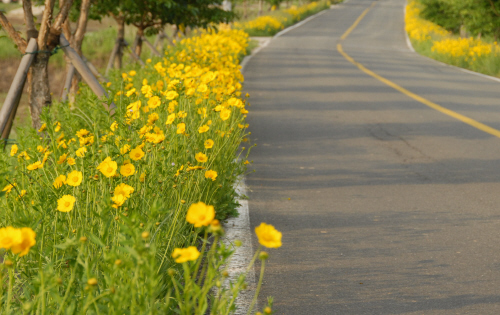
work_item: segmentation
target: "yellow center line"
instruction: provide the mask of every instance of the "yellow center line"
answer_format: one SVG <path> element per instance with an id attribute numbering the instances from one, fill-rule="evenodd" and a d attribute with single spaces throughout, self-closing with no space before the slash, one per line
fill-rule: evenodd
<path id="1" fill-rule="evenodd" d="M 341 44 L 356 27 L 369 11 L 377 4 L 376 0 L 372 5 L 363 11 L 363 12 L 342 36 L 341 35 L 340 41 L 337 45 L 338 52 L 347 60 L 356 66 L 362 71 L 376 79 L 415 100 L 431 108 L 465 123 L 471 126 L 494 136 L 500 138 L 500 131 L 468 117 L 441 106 L 422 97 L 373 72 L 355 60 L 344 51 Z"/>

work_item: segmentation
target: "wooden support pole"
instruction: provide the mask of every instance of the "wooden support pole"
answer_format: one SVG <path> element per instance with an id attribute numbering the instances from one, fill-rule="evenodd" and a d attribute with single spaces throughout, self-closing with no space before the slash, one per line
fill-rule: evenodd
<path id="1" fill-rule="evenodd" d="M 75 73 L 75 67 L 71 64 L 69 67 L 65 81 L 64 88 L 63 86 L 63 91 L 61 97 L 61 101 L 63 102 L 67 101 L 68 97 L 69 89 L 70 91 L 72 79 Z"/>
<path id="2" fill-rule="evenodd" d="M 151 44 L 147 38 L 143 36 L 142 39 L 143 42 L 147 44 L 146 45 L 150 48 L 154 55 L 158 56 L 159 58 L 161 55 L 159 51 L 158 53 L 158 50 Z"/>
<path id="3" fill-rule="evenodd" d="M 35 55 L 35 53 L 38 48 L 37 41 L 35 38 L 31 38 L 26 49 L 26 54 L 22 57 L 21 62 L 16 73 L 5 100 L 3 106 L 0 111 L 0 130 L 2 139 L 8 139 L 18 105 L 22 95 L 28 72 Z"/>
<path id="4" fill-rule="evenodd" d="M 106 77 L 109 73 L 109 72 L 113 67 L 114 62 L 117 55 L 121 47 L 121 43 L 120 39 L 117 39 L 115 43 L 115 45 L 112 51 L 108 62 L 107 67 L 105 71 L 105 75 Z"/>
<path id="5" fill-rule="evenodd" d="M 60 42 L 62 49 L 82 78 L 85 82 L 98 97 L 109 97 L 105 90 L 100 84 L 86 64 L 78 54 L 69 44 L 63 33 L 60 36 Z M 107 110 L 109 111 L 111 115 L 114 114 L 114 110 L 116 107 L 113 102 L 109 107 L 105 105 Z"/>

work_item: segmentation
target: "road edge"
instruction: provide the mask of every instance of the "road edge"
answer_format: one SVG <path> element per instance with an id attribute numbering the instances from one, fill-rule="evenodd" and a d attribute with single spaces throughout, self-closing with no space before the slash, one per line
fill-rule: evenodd
<path id="1" fill-rule="evenodd" d="M 246 279 L 247 289 L 241 292 L 236 300 L 235 304 L 237 308 L 235 315 L 246 314 L 255 293 L 257 284 L 255 274 L 255 269 L 253 266 L 249 271 L 245 271 L 253 256 L 252 236 L 250 228 L 249 205 L 246 199 L 246 193 L 247 189 L 244 177 L 242 174 L 234 185 L 234 188 L 239 196 L 238 201 L 240 206 L 236 209 L 239 215 L 228 219 L 224 226 L 226 234 L 225 237 L 226 244 L 233 247 L 234 252 L 226 267 L 229 274 L 229 280 L 236 281 L 239 274 L 243 273 L 247 272 Z M 258 47 L 254 49 L 250 55 L 245 56 L 240 65 L 240 71 L 243 73 L 249 61 L 254 56 L 267 46 L 274 39 L 283 35 L 292 30 L 301 26 L 332 9 L 335 9 L 339 4 L 348 2 L 349 0 L 335 4 L 326 9 L 319 12 L 283 30 L 261 43 Z M 239 248 L 232 245 L 236 240 L 240 240 L 242 244 Z M 258 303 L 256 303 L 253 309 L 258 309 Z"/>

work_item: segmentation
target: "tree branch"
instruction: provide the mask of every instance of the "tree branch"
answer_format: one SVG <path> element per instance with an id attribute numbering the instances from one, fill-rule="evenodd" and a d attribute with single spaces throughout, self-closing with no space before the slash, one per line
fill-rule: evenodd
<path id="1" fill-rule="evenodd" d="M 89 12 L 91 1 L 89 0 L 82 0 L 79 19 L 78 21 L 77 28 L 75 32 L 73 41 L 74 47 L 73 47 L 81 56 L 81 48 L 84 37 L 86 30 L 88 20 Z"/>
<path id="2" fill-rule="evenodd" d="M 62 25 L 66 19 L 70 11 L 73 0 L 65 0 L 62 6 L 60 11 L 56 17 L 53 24 L 51 28 L 51 32 L 61 32 Z M 60 34 L 61 33 L 57 34 L 60 35 Z"/>
<path id="3" fill-rule="evenodd" d="M 498 16 L 500 16 L 500 14 L 496 8 L 493 1 L 491 0 L 489 0 L 491 6 L 494 14 Z"/>
<path id="4" fill-rule="evenodd" d="M 47 47 L 47 40 L 49 33 L 50 25 L 50 21 L 52 17 L 53 10 L 55 2 L 55 0 L 45 0 L 45 10 L 44 8 L 38 39 L 38 49 L 41 50 L 45 50 Z"/>
<path id="5" fill-rule="evenodd" d="M 6 31 L 8 35 L 14 42 L 17 46 L 19 51 L 24 54 L 26 49 L 27 43 L 17 32 L 12 25 L 1 11 L 0 12 L 0 24 L 5 31 Z"/>
<path id="6" fill-rule="evenodd" d="M 26 31 L 27 35 L 27 39 L 29 42 L 30 38 L 37 38 L 38 36 L 38 32 L 35 25 L 34 18 L 32 10 L 32 4 L 31 0 L 24 0 L 22 4 L 23 4 L 24 18 L 27 30 Z"/>

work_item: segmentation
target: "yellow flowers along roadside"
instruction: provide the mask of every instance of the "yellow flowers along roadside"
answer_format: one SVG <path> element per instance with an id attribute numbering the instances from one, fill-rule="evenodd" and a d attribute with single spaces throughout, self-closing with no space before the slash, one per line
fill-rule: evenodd
<path id="1" fill-rule="evenodd" d="M 484 40 L 472 37 L 462 38 L 452 34 L 442 27 L 430 21 L 423 19 L 420 15 L 422 7 L 418 0 L 409 0 L 406 8 L 405 27 L 412 44 L 416 51 L 429 57 L 445 63 L 479 72 L 490 75 L 500 77 L 500 45 L 496 42 L 488 42 Z"/>
<path id="2" fill-rule="evenodd" d="M 232 314 L 236 297 L 244 287 L 244 273 L 233 288 L 220 286 L 226 276 L 222 271 L 233 250 L 217 240 L 224 232 L 219 222 L 236 213 L 236 193 L 233 187 L 237 177 L 244 173 L 250 148 L 244 148 L 247 133 L 245 119 L 249 109 L 248 98 L 240 93 L 244 79 L 240 71 L 239 61 L 246 53 L 248 35 L 240 30 L 204 31 L 182 40 L 167 50 L 162 58 L 148 59 L 145 68 L 135 68 L 115 74 L 107 86 L 110 98 L 107 102 L 117 104 L 116 113 L 111 117 L 103 105 L 86 87 L 82 87 L 75 104 L 56 104 L 42 114 L 43 126 L 38 131 L 30 129 L 20 130 L 18 141 L 0 155 L 0 170 L 5 174 L 0 199 L 0 243 L 6 263 L 0 266 L 0 313 L 72 314 L 205 314 L 208 308 L 212 314 Z M 281 244 L 281 236 L 266 227 L 257 233 L 263 245 L 274 248 Z M 217 287 L 217 297 L 210 297 L 213 287 Z M 216 235 L 216 241 L 208 242 L 208 235 Z"/>

